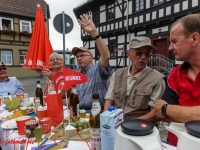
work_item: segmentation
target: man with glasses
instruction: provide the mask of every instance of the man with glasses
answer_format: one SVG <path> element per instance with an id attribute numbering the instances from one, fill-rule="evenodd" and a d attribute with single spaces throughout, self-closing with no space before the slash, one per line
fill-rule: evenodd
<path id="1" fill-rule="evenodd" d="M 109 106 L 113 105 L 117 108 L 123 109 L 124 115 L 124 119 L 127 120 L 135 118 L 148 120 L 154 122 L 156 122 L 154 111 L 152 108 L 155 103 L 162 95 L 165 89 L 164 75 L 153 69 L 147 67 L 147 63 L 151 55 L 151 52 L 157 48 L 153 46 L 152 47 L 150 38 L 146 37 L 138 36 L 130 40 L 129 45 L 129 49 L 127 52 L 127 57 L 131 60 L 131 65 L 125 68 L 119 69 L 111 75 L 110 84 L 108 90 L 105 97 L 106 101 L 104 107 L 105 112 Z"/>
<path id="2" fill-rule="evenodd" d="M 1 86 L 0 91 L 0 97 L 3 96 L 7 96 L 9 91 L 11 96 L 15 96 L 20 93 L 24 94 L 25 92 L 20 82 L 15 78 L 11 78 L 7 76 L 7 66 L 2 62 L 0 62 L 0 88 Z"/>
<path id="3" fill-rule="evenodd" d="M 86 75 L 89 79 L 89 81 L 85 83 L 77 85 L 76 89 L 79 99 L 79 104 L 80 108 L 83 108 L 87 110 L 91 110 L 92 102 L 92 96 L 95 92 L 99 94 L 100 103 L 102 108 L 103 108 L 105 101 L 104 97 L 106 93 L 108 86 L 108 79 L 110 74 L 111 68 L 109 64 L 110 54 L 108 49 L 105 43 L 99 34 L 92 20 L 91 14 L 87 17 L 86 15 L 81 15 L 79 20 L 78 21 L 82 28 L 86 33 L 90 34 L 98 48 L 100 55 L 99 63 L 93 64 L 93 55 L 91 51 L 85 47 L 74 47 L 72 50 L 72 54 L 76 57 L 77 63 L 82 73 Z"/>

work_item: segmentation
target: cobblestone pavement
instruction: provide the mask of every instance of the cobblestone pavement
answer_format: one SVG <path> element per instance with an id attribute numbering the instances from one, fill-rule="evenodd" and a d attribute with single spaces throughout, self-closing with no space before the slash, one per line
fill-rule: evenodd
<path id="1" fill-rule="evenodd" d="M 38 80 L 40 81 L 43 91 L 44 91 L 46 83 L 46 78 L 42 77 L 38 78 L 34 78 L 20 79 L 19 80 L 23 86 L 26 93 L 28 93 L 30 97 L 33 97 L 35 94 L 36 84 Z M 166 123 L 161 122 L 159 126 L 159 130 L 161 139 L 161 141 L 165 142 L 167 138 L 167 132 L 164 127 L 165 126 L 168 124 Z"/>

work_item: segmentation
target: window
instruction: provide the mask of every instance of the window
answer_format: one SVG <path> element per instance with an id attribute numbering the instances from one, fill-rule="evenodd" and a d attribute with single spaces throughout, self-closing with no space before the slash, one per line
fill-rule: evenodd
<path id="1" fill-rule="evenodd" d="M 135 11 L 139 11 L 144 9 L 144 0 L 136 0 L 135 3 Z"/>
<path id="2" fill-rule="evenodd" d="M 12 59 L 12 51 L 10 50 L 2 50 L 1 53 L 1 61 L 5 63 L 7 65 L 12 65 L 13 64 Z"/>
<path id="3" fill-rule="evenodd" d="M 0 25 L 0 30 L 13 30 L 13 19 L 10 18 L 0 17 L 0 23 L 1 27 Z"/>
<path id="4" fill-rule="evenodd" d="M 97 7 L 97 8 L 93 10 L 93 16 L 92 14 L 93 18 L 93 22 L 96 24 L 100 23 L 100 7 Z"/>
<path id="5" fill-rule="evenodd" d="M 32 33 L 31 22 L 32 21 L 28 21 L 20 20 L 20 31 L 22 32 L 23 31 L 27 31 L 28 33 Z"/>
<path id="6" fill-rule="evenodd" d="M 24 65 L 25 60 L 27 52 L 28 51 L 25 51 L 21 50 L 20 52 L 19 50 L 19 55 L 20 65 Z"/>
<path id="7" fill-rule="evenodd" d="M 116 57 L 116 51 L 117 43 L 115 38 L 114 40 L 110 40 L 109 43 L 109 49 L 111 57 Z"/>
<path id="8" fill-rule="evenodd" d="M 153 0 L 153 5 L 156 5 L 160 3 L 164 2 L 164 0 Z"/>
<path id="9" fill-rule="evenodd" d="M 114 1 L 107 4 L 107 20 L 111 20 L 114 19 L 115 13 Z"/>

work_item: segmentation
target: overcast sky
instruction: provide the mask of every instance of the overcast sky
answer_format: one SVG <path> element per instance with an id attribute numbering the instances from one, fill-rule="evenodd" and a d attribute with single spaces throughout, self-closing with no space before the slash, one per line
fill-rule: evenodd
<path id="1" fill-rule="evenodd" d="M 77 6 L 85 1 L 86 0 L 45 0 L 49 5 L 51 18 L 49 21 L 49 25 L 50 31 L 49 29 L 50 39 L 51 43 L 54 50 L 63 50 L 63 35 L 59 33 L 54 29 L 53 22 L 54 17 L 58 14 L 62 13 L 63 10 L 65 13 L 66 14 L 72 18 L 74 25 L 74 26 L 71 32 L 67 34 L 65 34 L 65 48 L 68 48 L 70 51 L 73 47 L 78 46 L 82 46 L 83 44 L 80 37 L 80 27 L 75 16 L 73 12 L 73 8 L 77 7 Z"/>

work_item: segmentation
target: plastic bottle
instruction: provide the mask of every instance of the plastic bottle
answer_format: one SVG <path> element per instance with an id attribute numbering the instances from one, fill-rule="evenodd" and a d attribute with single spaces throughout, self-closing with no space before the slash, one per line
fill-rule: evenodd
<path id="1" fill-rule="evenodd" d="M 36 100 L 38 98 L 40 101 L 41 106 L 43 106 L 43 93 L 40 83 L 40 81 L 37 81 L 37 85 L 35 93 Z"/>
<path id="2" fill-rule="evenodd" d="M 36 116 L 38 116 L 37 110 L 39 109 L 37 108 L 41 106 L 40 101 L 41 100 L 37 99 L 36 98 L 34 108 Z"/>
<path id="3" fill-rule="evenodd" d="M 70 107 L 71 107 L 73 108 L 69 109 L 73 111 L 73 116 L 78 116 L 79 118 L 79 100 L 76 90 L 75 86 L 73 86 L 71 90 L 70 97 Z"/>
<path id="4" fill-rule="evenodd" d="M 90 141 L 91 149 L 94 150 L 101 150 L 101 137 L 100 132 L 101 134 L 100 129 L 100 121 L 101 107 L 100 103 L 99 96 L 96 92 L 94 95 L 93 93 L 93 100 L 90 116 Z"/>

